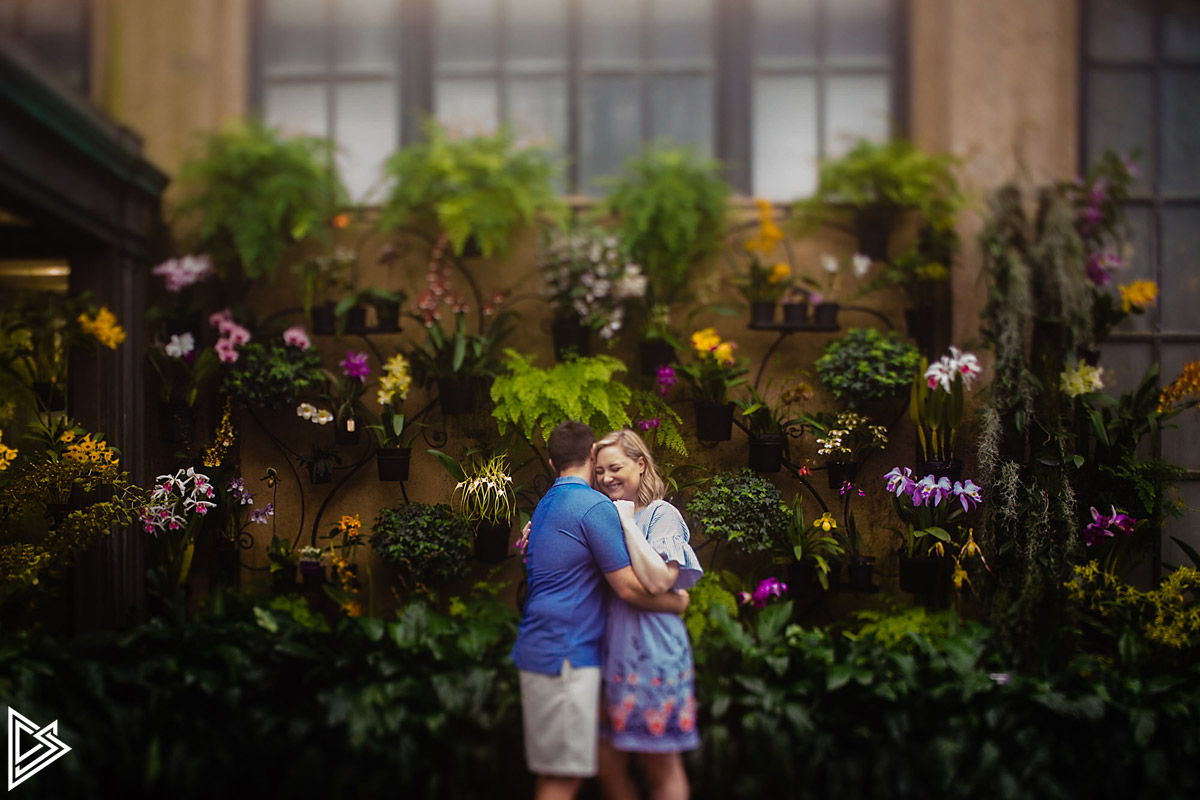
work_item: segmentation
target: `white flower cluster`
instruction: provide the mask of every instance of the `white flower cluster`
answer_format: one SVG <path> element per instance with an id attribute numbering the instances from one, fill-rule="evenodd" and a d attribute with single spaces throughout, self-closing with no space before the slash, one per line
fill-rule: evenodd
<path id="1" fill-rule="evenodd" d="M 1088 393 L 1101 391 L 1104 387 L 1101 368 L 1081 362 L 1075 368 L 1064 370 L 1060 376 L 1060 386 L 1062 391 L 1072 399 Z"/>
<path id="2" fill-rule="evenodd" d="M 554 234 L 540 256 L 538 266 L 554 307 L 572 309 L 585 325 L 595 328 L 603 339 L 611 339 L 623 327 L 626 305 L 629 300 L 644 297 L 648 285 L 640 267 L 626 256 L 617 237 L 603 232 L 578 230 Z"/>
<path id="3" fill-rule="evenodd" d="M 973 353 L 959 351 L 957 347 L 951 346 L 949 354 L 930 365 L 924 374 L 928 387 L 932 389 L 940 385 L 941 389 L 948 393 L 952 391 L 952 385 L 956 377 L 961 377 L 965 390 L 970 390 L 972 382 L 982 371 L 977 358 Z"/>
<path id="4" fill-rule="evenodd" d="M 186 527 L 192 514 L 204 515 L 217 504 L 210 500 L 215 496 L 215 491 L 207 476 L 188 467 L 171 475 L 163 474 L 156 478 L 156 484 L 148 505 L 141 509 L 140 518 L 145 531 L 156 536 L 161 532 L 178 530 Z"/>
<path id="5" fill-rule="evenodd" d="M 296 410 L 297 415 L 316 424 L 324 425 L 334 420 L 334 416 L 330 411 L 323 409 L 319 409 L 308 403 L 301 403 Z"/>

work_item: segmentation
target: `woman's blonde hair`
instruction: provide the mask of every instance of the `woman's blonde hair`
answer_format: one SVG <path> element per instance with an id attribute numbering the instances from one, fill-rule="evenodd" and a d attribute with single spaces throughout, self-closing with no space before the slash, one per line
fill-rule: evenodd
<path id="1" fill-rule="evenodd" d="M 613 446 L 620 447 L 624 454 L 636 463 L 639 458 L 644 459 L 645 469 L 640 480 L 637 496 L 637 506 L 644 507 L 656 500 L 664 499 L 666 492 L 666 486 L 656 467 L 654 459 L 650 451 L 639 434 L 627 428 L 611 432 L 597 441 L 593 452 L 598 456 L 601 450 Z"/>

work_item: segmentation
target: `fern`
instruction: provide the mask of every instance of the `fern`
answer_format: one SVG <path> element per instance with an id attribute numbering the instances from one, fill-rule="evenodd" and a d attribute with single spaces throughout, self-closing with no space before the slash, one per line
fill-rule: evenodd
<path id="1" fill-rule="evenodd" d="M 493 416 L 502 435 L 512 426 L 532 442 L 536 436 L 543 440 L 556 425 L 567 420 L 583 421 L 601 432 L 630 426 L 630 419 L 625 410 L 631 400 L 632 392 L 628 387 L 614 379 L 614 375 L 628 371 L 626 366 L 614 357 L 604 355 L 567 361 L 544 370 L 533 366 L 532 357 L 507 349 L 506 373 L 496 378 L 491 390 L 491 397 L 495 405 Z"/>
<path id="2" fill-rule="evenodd" d="M 633 393 L 630 409 L 632 418 L 638 421 L 657 420 L 657 426 L 650 427 L 646 432 L 656 449 L 668 449 L 683 456 L 688 454 L 681 430 L 682 418 L 656 393 L 638 389 Z"/>

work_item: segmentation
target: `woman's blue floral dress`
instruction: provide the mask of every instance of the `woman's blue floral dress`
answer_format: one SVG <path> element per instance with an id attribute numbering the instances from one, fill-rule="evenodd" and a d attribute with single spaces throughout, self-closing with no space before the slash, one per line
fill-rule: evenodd
<path id="1" fill-rule="evenodd" d="M 603 660 L 603 703 L 600 733 L 619 750 L 633 752 L 670 753 L 698 748 L 700 741 L 696 725 L 693 661 L 688 634 L 681 616 L 638 609 L 611 595 L 609 603 Z M 704 572 L 689 542 L 689 531 L 678 509 L 661 499 L 636 512 L 635 520 L 654 550 L 681 567 L 675 589 L 690 589 Z"/>

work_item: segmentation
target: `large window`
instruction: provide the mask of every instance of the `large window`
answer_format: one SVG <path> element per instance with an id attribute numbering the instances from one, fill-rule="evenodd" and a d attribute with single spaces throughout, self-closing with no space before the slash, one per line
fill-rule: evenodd
<path id="1" fill-rule="evenodd" d="M 380 163 L 390 152 L 419 135 L 418 118 L 427 112 L 457 131 L 489 130 L 506 120 L 525 141 L 548 141 L 567 162 L 566 192 L 598 193 L 597 177 L 613 174 L 647 142 L 661 138 L 689 145 L 728 164 L 730 180 L 737 189 L 785 201 L 812 192 L 819 158 L 840 153 L 857 137 L 882 138 L 903 121 L 899 116 L 901 0 L 259 0 L 255 97 L 269 123 L 334 138 L 341 146 L 341 167 L 354 196 L 367 203 Z"/>
<path id="2" fill-rule="evenodd" d="M 36 60 L 37 64 L 52 75 L 63 85 L 73 90 L 80 96 L 86 96 L 89 88 L 89 60 L 90 54 L 87 0 L 0 0 L 0 44 L 14 44 Z"/>
<path id="3" fill-rule="evenodd" d="M 1091 0 L 1083 6 L 1082 156 L 1088 164 L 1107 149 L 1127 152 L 1138 151 L 1141 176 L 1128 212 L 1134 240 L 1128 280 L 1149 279 L 1159 284 L 1159 303 L 1146 316 L 1130 318 L 1105 347 L 1104 364 L 1114 367 L 1123 390 L 1136 382 L 1149 364 L 1158 364 L 1164 385 L 1188 362 L 1200 358 L 1200 140 L 1195 133 L 1200 129 L 1200 7 L 1189 0 Z M 1185 503 L 1200 509 L 1200 426 L 1194 413 L 1177 419 L 1180 426 L 1154 443 L 1154 451 L 1189 470 L 1190 479 L 1180 484 Z M 1192 529 L 1195 517 L 1186 516 L 1168 527 L 1168 533 L 1200 547 L 1200 536 Z M 1164 541 L 1161 560 L 1176 564 L 1189 562 L 1168 538 Z"/>

